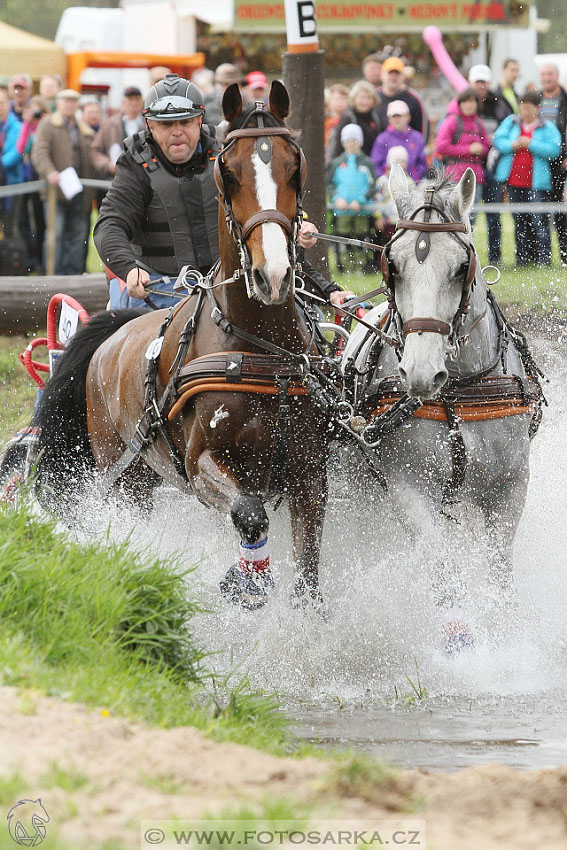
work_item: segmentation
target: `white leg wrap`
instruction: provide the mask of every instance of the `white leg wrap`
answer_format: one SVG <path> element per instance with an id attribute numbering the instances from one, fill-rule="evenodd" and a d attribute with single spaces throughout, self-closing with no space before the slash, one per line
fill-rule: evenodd
<path id="1" fill-rule="evenodd" d="M 268 537 L 263 540 L 254 544 L 245 543 L 241 541 L 239 549 L 239 559 L 238 566 L 241 571 L 248 574 L 265 574 L 270 572 Z"/>

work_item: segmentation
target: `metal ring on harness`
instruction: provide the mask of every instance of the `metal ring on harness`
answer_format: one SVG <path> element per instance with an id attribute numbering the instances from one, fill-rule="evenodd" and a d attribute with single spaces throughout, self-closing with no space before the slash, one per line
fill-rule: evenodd
<path id="1" fill-rule="evenodd" d="M 498 283 L 501 278 L 501 273 L 498 267 L 492 264 L 488 264 L 481 269 L 482 273 L 485 278 L 486 282 L 489 286 L 493 286 Z M 497 277 L 493 280 L 486 280 L 485 272 L 490 269 L 495 270 Z"/>

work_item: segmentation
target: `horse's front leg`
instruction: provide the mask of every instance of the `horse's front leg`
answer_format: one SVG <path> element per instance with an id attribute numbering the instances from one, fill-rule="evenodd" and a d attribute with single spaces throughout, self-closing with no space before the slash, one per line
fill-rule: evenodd
<path id="1" fill-rule="evenodd" d="M 270 564 L 268 542 L 269 520 L 261 499 L 257 493 L 248 492 L 229 463 L 222 460 L 214 451 L 206 450 L 199 455 L 194 473 L 191 477 L 194 490 L 200 500 L 230 515 L 234 525 L 240 536 L 239 556 L 237 561 L 229 570 L 220 584 L 221 593 L 229 601 L 247 610 L 256 610 L 265 604 L 274 585 Z"/>
<path id="2" fill-rule="evenodd" d="M 309 603 L 318 610 L 322 610 L 323 600 L 319 585 L 319 564 L 322 533 L 328 494 L 325 460 L 320 458 L 318 464 L 313 461 L 307 463 L 302 467 L 301 474 L 292 475 L 288 484 L 294 560 L 295 564 L 295 577 L 292 604 L 296 607 L 304 607 Z"/>

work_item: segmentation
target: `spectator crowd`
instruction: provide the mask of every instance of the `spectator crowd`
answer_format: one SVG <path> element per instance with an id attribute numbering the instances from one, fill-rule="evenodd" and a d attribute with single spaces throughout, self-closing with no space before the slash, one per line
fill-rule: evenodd
<path id="1" fill-rule="evenodd" d="M 556 228 L 562 265 L 567 265 L 567 212 L 561 211 L 549 215 L 538 210 L 537 203 L 548 201 L 564 204 L 567 169 L 567 91 L 560 85 L 558 68 L 552 64 L 541 66 L 539 81 L 520 93 L 516 88 L 521 69 L 518 60 L 506 59 L 499 81 L 494 81 L 488 65 L 473 65 L 468 74 L 468 86 L 448 104 L 446 115 L 432 128 L 422 98 L 410 85 L 413 73 L 400 56 L 373 54 L 363 60 L 360 79 L 349 87 L 339 82 L 329 86 L 325 94 L 325 150 L 328 198 L 335 217 L 366 215 L 374 240 L 384 243 L 394 230 L 396 214 L 387 189 L 388 173 L 395 161 L 403 167 L 411 184 L 422 180 L 433 166 L 442 165 L 457 180 L 469 166 L 477 177 L 477 202 L 536 203 L 532 212 L 514 213 L 516 265 L 551 263 L 551 228 Z M 61 78 L 47 74 L 40 79 L 36 95 L 30 76 L 20 73 L 0 81 L 0 185 L 12 185 L 39 179 L 57 187 L 56 223 L 56 274 L 79 274 L 85 271 L 92 216 L 105 192 L 79 186 L 69 189 L 69 176 L 112 180 L 125 138 L 144 130 L 143 93 L 136 87 L 125 88 L 120 110 L 107 116 L 98 99 L 64 87 Z M 42 273 L 45 269 L 47 198 L 45 191 L 0 198 L 0 223 L 3 246 L 12 245 L 11 262 L 23 262 L 27 273 Z M 222 119 L 222 96 L 228 86 L 237 82 L 249 103 L 268 100 L 269 82 L 263 71 L 252 71 L 245 77 L 238 66 L 224 62 L 214 72 L 202 67 L 192 78 L 203 94 L 205 122 L 214 128 Z M 500 264 L 502 256 L 501 214 L 490 211 L 487 215 L 488 263 Z M 0 250 L 0 274 L 11 274 Z M 153 69 L 155 82 L 168 72 L 168 68 Z"/>

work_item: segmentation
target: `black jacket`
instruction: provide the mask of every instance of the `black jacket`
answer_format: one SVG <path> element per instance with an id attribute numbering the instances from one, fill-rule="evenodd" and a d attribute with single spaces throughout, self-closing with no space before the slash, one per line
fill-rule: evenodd
<path id="1" fill-rule="evenodd" d="M 147 130 L 125 140 L 125 151 L 118 160 L 114 180 L 101 206 L 100 215 L 94 230 L 94 241 L 103 263 L 118 277 L 125 279 L 129 271 L 140 265 L 160 274 L 175 276 L 183 265 L 189 264 L 206 273 L 218 258 L 218 206 L 212 159 L 218 150 L 217 142 L 202 130 L 198 149 L 188 163 L 178 166 L 171 163 L 163 156 Z"/>
<path id="2" fill-rule="evenodd" d="M 344 112 L 336 126 L 332 129 L 329 144 L 329 153 L 328 157 L 329 163 L 344 152 L 341 140 L 341 132 L 344 127 L 349 124 L 357 124 L 361 127 L 363 135 L 363 143 L 360 149 L 369 157 L 375 138 L 384 130 L 386 125 L 382 121 L 378 112 L 378 107 L 375 107 L 369 112 L 362 113 L 350 108 Z"/>
<path id="3" fill-rule="evenodd" d="M 507 116 L 515 112 L 506 99 L 494 91 L 489 89 L 486 98 L 480 104 L 478 115 L 482 119 L 491 140 L 497 128 Z"/>

